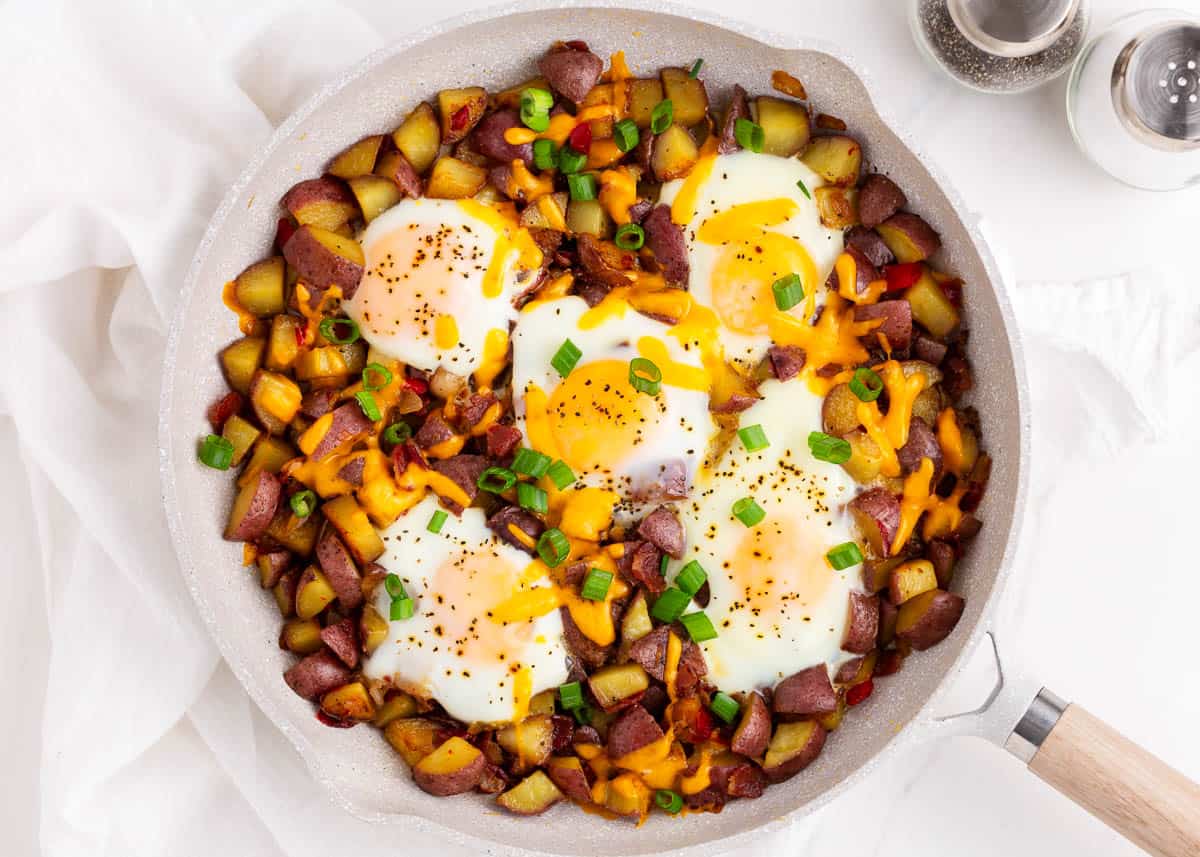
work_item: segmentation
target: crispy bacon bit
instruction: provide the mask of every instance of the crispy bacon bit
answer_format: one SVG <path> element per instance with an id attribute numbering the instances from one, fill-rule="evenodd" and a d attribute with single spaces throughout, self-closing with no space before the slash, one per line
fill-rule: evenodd
<path id="1" fill-rule="evenodd" d="M 240 411 L 243 405 L 243 397 L 238 392 L 230 392 L 217 401 L 209 408 L 207 416 L 214 430 L 219 432 L 229 417 Z"/>
<path id="2" fill-rule="evenodd" d="M 291 238 L 297 227 L 290 218 L 285 217 L 278 220 L 275 241 L 275 246 L 278 252 L 282 253 L 282 249 L 289 239 Z"/>
<path id="3" fill-rule="evenodd" d="M 771 77 L 772 87 L 777 91 L 795 98 L 802 100 L 807 100 L 807 94 L 805 88 L 801 82 L 789 73 L 781 70 L 774 70 Z"/>
<path id="4" fill-rule="evenodd" d="M 873 683 L 871 679 L 867 680 L 851 687 L 847 690 L 845 698 L 847 705 L 851 706 L 855 706 L 865 701 L 873 693 Z"/>
<path id="5" fill-rule="evenodd" d="M 906 290 L 919 280 L 923 271 L 923 264 L 919 262 L 895 264 L 884 267 L 884 273 L 887 284 L 887 292 Z"/>
<path id="6" fill-rule="evenodd" d="M 847 124 L 839 118 L 828 114 L 820 113 L 815 118 L 816 127 L 826 130 L 843 131 L 847 130 Z"/>

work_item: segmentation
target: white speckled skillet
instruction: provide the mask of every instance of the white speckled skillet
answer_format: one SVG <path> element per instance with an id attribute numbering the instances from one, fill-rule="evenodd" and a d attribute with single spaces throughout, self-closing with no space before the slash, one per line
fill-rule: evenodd
<path id="1" fill-rule="evenodd" d="M 971 731 L 1003 742 L 1033 694 L 1009 683 L 985 714 L 940 722 L 932 713 L 940 690 L 960 669 L 971 646 L 991 630 L 992 607 L 1007 575 L 1018 532 L 1028 468 L 1028 400 L 1017 333 L 996 265 L 974 223 L 966 221 L 960 201 L 914 143 L 899 132 L 872 100 L 854 62 L 841 49 L 772 34 L 667 3 L 636 2 L 522 3 L 467 15 L 415 33 L 373 55 L 326 86 L 284 123 L 231 188 L 207 230 L 186 280 L 170 336 L 162 397 L 161 436 L 163 490 L 172 535 L 192 593 L 224 656 L 255 701 L 289 738 L 336 802 L 363 819 L 432 832 L 493 854 L 528 853 L 623 855 L 679 850 L 719 840 L 730 847 L 829 801 L 901 744 L 949 731 Z M 225 389 L 215 354 L 237 334 L 235 320 L 221 304 L 221 285 L 270 249 L 281 194 L 299 178 L 319 175 L 331 156 L 363 135 L 391 131 L 414 104 L 440 89 L 476 83 L 495 89 L 532 77 L 536 59 L 552 40 L 583 38 L 602 56 L 622 48 L 635 71 L 705 59 L 704 76 L 711 96 L 720 104 L 732 83 L 768 92 L 771 71 L 784 68 L 802 79 L 815 106 L 844 118 L 863 144 L 869 162 L 892 176 L 943 238 L 940 264 L 966 280 L 976 387 L 973 397 L 995 465 L 980 515 L 986 524 L 956 574 L 954 588 L 966 598 L 966 613 L 946 642 L 907 661 L 903 673 L 848 716 L 811 768 L 757 800 L 732 802 L 721 814 L 691 815 L 684 823 L 657 813 L 640 829 L 560 806 L 534 821 L 504 814 L 485 796 L 438 799 L 416 789 L 402 762 L 373 729 L 333 730 L 317 722 L 311 705 L 288 690 L 281 677 L 291 657 L 277 646 L 278 612 L 251 575 L 240 573 L 241 547 L 220 539 L 233 485 L 196 462 L 196 439 L 205 432 L 205 408 Z"/>

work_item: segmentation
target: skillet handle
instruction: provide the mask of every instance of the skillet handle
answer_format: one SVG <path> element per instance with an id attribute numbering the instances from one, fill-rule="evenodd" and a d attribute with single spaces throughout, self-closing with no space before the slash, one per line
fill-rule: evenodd
<path id="1" fill-rule="evenodd" d="M 1028 768 L 1048 784 L 1155 857 L 1194 857 L 1200 853 L 1200 786 L 1077 705 L 1066 703 L 1043 687 L 1005 744 L 1008 749 L 1028 763 Z"/>

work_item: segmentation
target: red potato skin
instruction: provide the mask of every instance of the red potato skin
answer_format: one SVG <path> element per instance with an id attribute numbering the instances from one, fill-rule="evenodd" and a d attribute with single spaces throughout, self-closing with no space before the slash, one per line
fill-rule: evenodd
<path id="1" fill-rule="evenodd" d="M 746 90 L 739 85 L 734 85 L 730 102 L 722 121 L 718 146 L 718 152 L 722 154 L 729 154 L 740 150 L 742 146 L 736 141 L 735 128 L 737 119 L 750 119 L 750 113 Z"/>
<path id="2" fill-rule="evenodd" d="M 304 395 L 299 412 L 315 420 L 328 413 L 334 409 L 340 392 L 333 388 L 319 388 Z"/>
<path id="3" fill-rule="evenodd" d="M 649 212 L 642 222 L 646 238 L 646 246 L 652 251 L 666 281 L 669 285 L 686 288 L 689 282 L 690 270 L 686 244 L 682 228 L 672 220 L 670 207 L 666 205 L 657 205 Z"/>
<path id="4" fill-rule="evenodd" d="M 965 608 L 965 600 L 956 594 L 935 589 L 929 598 L 930 602 L 921 619 L 911 628 L 905 631 L 897 631 L 897 639 L 910 644 L 914 650 L 922 651 L 939 643 L 947 637 L 957 624 Z"/>
<path id="5" fill-rule="evenodd" d="M 478 492 L 478 479 L 488 465 L 486 458 L 478 455 L 460 454 L 447 459 L 438 460 L 431 463 L 431 468 L 450 479 L 463 490 L 470 499 L 474 500 Z"/>
<path id="6" fill-rule="evenodd" d="M 730 745 L 732 751 L 751 758 L 759 757 L 765 752 L 771 735 L 771 716 L 766 704 L 761 695 L 753 691 L 747 697 L 739 723 L 734 732 Z"/>
<path id="7" fill-rule="evenodd" d="M 895 258 L 881 236 L 872 229 L 861 226 L 855 226 L 845 234 L 845 244 L 849 247 L 855 247 L 878 268 L 894 263 Z"/>
<path id="8" fill-rule="evenodd" d="M 880 599 L 879 603 L 880 611 L 878 629 L 878 645 L 881 649 L 891 644 L 895 638 L 895 629 L 899 608 L 886 599 Z"/>
<path id="9" fill-rule="evenodd" d="M 296 218 L 306 205 L 319 202 L 333 202 L 348 206 L 351 211 L 358 211 L 358 205 L 353 195 L 340 180 L 326 175 L 319 178 L 301 181 L 292 187 L 281 200 L 282 207 Z"/>
<path id="10" fill-rule="evenodd" d="M 350 260 L 337 255 L 326 249 L 311 233 L 308 226 L 302 226 L 294 232 L 281 250 L 288 263 L 299 271 L 301 278 L 313 287 L 314 293 L 310 299 L 310 304 L 317 300 L 330 285 L 340 286 L 344 299 L 350 299 L 357 290 L 363 274 L 362 266 Z"/>
<path id="11" fill-rule="evenodd" d="M 673 558 L 680 559 L 683 555 L 685 544 L 685 536 L 682 524 L 674 512 L 661 505 L 644 518 L 638 527 L 638 533 L 642 538 Z"/>
<path id="12" fill-rule="evenodd" d="M 356 402 L 348 402 L 334 410 L 332 421 L 328 430 L 319 442 L 310 457 L 316 461 L 320 461 L 328 455 L 370 431 L 373 425 L 369 419 L 363 414 L 362 409 Z"/>
<path id="13" fill-rule="evenodd" d="M 776 784 L 787 780 L 805 768 L 818 757 L 823 748 L 827 735 L 826 730 L 817 724 L 812 737 L 803 752 L 777 768 L 773 769 L 764 768 L 763 772 L 768 782 Z"/>
<path id="14" fill-rule="evenodd" d="M 576 802 L 586 804 L 592 803 L 590 786 L 586 774 L 581 766 L 548 764 L 545 769 L 547 774 L 553 783 L 570 799 Z"/>
<path id="15" fill-rule="evenodd" d="M 664 680 L 667 647 L 670 630 L 667 626 L 659 626 L 644 636 L 633 642 L 629 648 L 629 658 L 643 667 L 649 676 L 660 681 Z"/>
<path id="16" fill-rule="evenodd" d="M 911 307 L 907 300 L 900 299 L 885 301 L 871 305 L 856 306 L 853 319 L 857 322 L 879 319 L 883 322 L 871 332 L 885 337 L 891 349 L 901 351 L 909 348 L 912 339 L 913 327 Z"/>
<path id="17" fill-rule="evenodd" d="M 786 381 L 798 375 L 803 368 L 805 361 L 805 352 L 797 346 L 771 346 L 768 353 L 774 375 L 779 381 Z"/>
<path id="18" fill-rule="evenodd" d="M 322 650 L 304 658 L 284 673 L 284 680 L 293 691 L 303 698 L 310 700 L 314 700 L 350 681 L 352 672 L 337 658 L 330 652 Z"/>
<path id="19" fill-rule="evenodd" d="M 613 646 L 602 646 L 590 639 L 580 630 L 571 617 L 568 608 L 561 607 L 560 612 L 563 629 L 563 637 L 567 647 L 576 658 L 590 670 L 595 670 L 607 662 L 613 651 Z"/>
<path id="20" fill-rule="evenodd" d="M 957 553 L 953 545 L 943 539 L 934 539 L 927 544 L 927 556 L 934 566 L 939 588 L 945 589 L 949 587 L 957 559 Z"/>
<path id="21" fill-rule="evenodd" d="M 910 423 L 908 440 L 897 452 L 897 458 L 905 474 L 916 471 L 924 458 L 929 458 L 934 466 L 933 484 L 936 484 L 942 471 L 943 461 L 943 454 L 935 433 L 921 417 L 913 417 Z"/>
<path id="22" fill-rule="evenodd" d="M 623 712 L 609 728 L 607 747 L 609 756 L 614 759 L 618 759 L 663 737 L 663 732 L 659 725 L 646 709 L 640 705 L 634 705 Z"/>
<path id="23" fill-rule="evenodd" d="M 579 50 L 565 46 L 550 51 L 540 59 L 538 66 L 539 71 L 554 90 L 575 103 L 581 102 L 598 81 L 603 70 L 603 61 L 596 55 L 587 50 Z"/>
<path id="24" fill-rule="evenodd" d="M 848 245 L 844 251 L 855 261 L 855 292 L 860 295 L 866 293 L 871 283 L 883 278 L 881 273 L 864 253 L 852 245 Z M 831 274 L 831 278 L 834 282 L 835 288 L 838 284 L 837 279 L 838 275 L 836 269 Z"/>
<path id="25" fill-rule="evenodd" d="M 441 797 L 456 795 L 471 791 L 480 783 L 488 763 L 481 751 L 462 767 L 448 774 L 440 775 L 430 775 L 421 768 L 419 763 L 413 769 L 414 780 L 421 789 L 429 794 Z"/>
<path id="26" fill-rule="evenodd" d="M 834 680 L 837 684 L 848 684 L 853 681 L 862 665 L 864 657 L 855 657 L 842 664 L 835 675 Z"/>
<path id="27" fill-rule="evenodd" d="M 837 708 L 837 697 L 829 678 L 825 664 L 817 664 L 785 679 L 775 688 L 773 699 L 773 708 L 776 713 L 796 715 L 821 715 L 834 712 Z"/>
<path id="28" fill-rule="evenodd" d="M 946 345 L 920 333 L 914 339 L 912 345 L 913 354 L 918 359 L 939 367 L 946 356 L 948 349 Z"/>
<path id="29" fill-rule="evenodd" d="M 515 160 L 523 161 L 528 166 L 532 166 L 533 162 L 532 144 L 512 145 L 505 140 L 504 135 L 507 130 L 514 127 L 523 127 L 516 110 L 497 110 L 483 118 L 473 133 L 476 148 L 485 155 L 508 166 Z"/>
<path id="30" fill-rule="evenodd" d="M 661 572 L 661 564 L 662 552 L 650 542 L 626 542 L 625 553 L 618 562 L 619 569 L 624 576 L 641 586 L 652 594 L 660 594 L 666 587 L 666 582 Z"/>
<path id="31" fill-rule="evenodd" d="M 865 654 L 874 648 L 878 632 L 879 612 L 879 600 L 877 596 L 856 592 L 851 592 L 848 599 L 848 612 L 845 631 L 841 650 L 857 654 Z"/>
<path id="32" fill-rule="evenodd" d="M 353 669 L 357 667 L 359 660 L 359 645 L 357 627 L 355 621 L 349 617 L 321 629 L 320 636 L 322 641 L 348 668 Z"/>
<path id="33" fill-rule="evenodd" d="M 343 608 L 351 610 L 361 605 L 363 600 L 361 578 L 350 553 L 332 527 L 327 525 L 316 545 L 316 554 L 318 562 Z"/>
<path id="34" fill-rule="evenodd" d="M 907 199 L 902 190 L 886 176 L 876 173 L 867 176 L 861 185 L 859 195 L 859 208 L 860 220 L 864 226 L 872 229 L 885 221 L 907 205 Z"/>
<path id="35" fill-rule="evenodd" d="M 252 499 L 242 518 L 236 522 L 231 520 L 224 536 L 228 541 L 255 541 L 265 533 L 275 514 L 281 495 L 281 483 L 274 474 L 262 470 L 254 484 Z"/>
<path id="36" fill-rule="evenodd" d="M 903 211 L 893 215 L 881 224 L 903 232 L 915 246 L 919 248 L 926 258 L 934 254 L 941 246 L 940 236 L 925 220 L 915 214 Z"/>
<path id="37" fill-rule="evenodd" d="M 424 191 L 424 183 L 420 176 L 403 154 L 398 151 L 394 151 L 388 155 L 387 167 L 385 177 L 391 179 L 408 198 L 420 198 Z"/>
<path id="38" fill-rule="evenodd" d="M 512 426 L 496 424 L 488 428 L 486 435 L 487 456 L 499 459 L 506 459 L 514 453 L 522 438 L 521 431 Z"/>
<path id="39" fill-rule="evenodd" d="M 644 481 L 634 485 L 631 496 L 635 499 L 644 502 L 681 499 L 686 499 L 688 492 L 688 479 L 686 464 L 680 459 L 671 459 L 660 464 L 657 475 L 649 482 Z"/>
<path id="40" fill-rule="evenodd" d="M 424 450 L 435 446 L 453 437 L 455 433 L 453 429 L 445 420 L 440 412 L 434 412 L 427 417 L 425 421 L 415 434 L 413 439 L 418 447 Z"/>
<path id="41" fill-rule="evenodd" d="M 530 548 L 511 533 L 509 526 L 514 526 L 535 542 L 543 532 L 544 526 L 540 520 L 531 513 L 517 506 L 507 506 L 492 515 L 487 521 L 487 525 L 499 538 L 512 546 L 531 554 L 535 553 L 535 548 Z"/>
<path id="42" fill-rule="evenodd" d="M 899 526 L 900 514 L 900 506 L 898 498 L 883 488 L 874 488 L 855 497 L 849 505 L 861 524 L 866 521 L 865 526 L 874 526 L 877 530 L 885 550 L 892 544 Z"/>
<path id="43" fill-rule="evenodd" d="M 258 557 L 260 569 L 264 559 L 267 565 L 267 574 L 260 577 L 262 588 L 269 589 L 275 586 L 279 580 L 292 564 L 292 555 L 287 551 L 278 551 L 264 552 L 260 551 Z"/>

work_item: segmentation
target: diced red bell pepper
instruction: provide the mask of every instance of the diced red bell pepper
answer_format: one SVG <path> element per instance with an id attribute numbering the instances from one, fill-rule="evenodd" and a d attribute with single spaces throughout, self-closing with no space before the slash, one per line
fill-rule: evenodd
<path id="1" fill-rule="evenodd" d="M 584 122 L 577 125 L 570 134 L 568 140 L 570 146 L 578 152 L 585 154 L 589 151 L 592 141 L 592 133 L 590 123 Z"/>
<path id="2" fill-rule="evenodd" d="M 350 719 L 344 719 L 336 718 L 323 711 L 318 709 L 316 713 L 316 717 L 322 724 L 334 728 L 350 728 L 356 725 L 357 721 Z"/>
<path id="3" fill-rule="evenodd" d="M 405 386 L 413 392 L 419 395 L 425 395 L 428 391 L 428 383 L 421 378 L 410 377 L 405 380 Z"/>
<path id="4" fill-rule="evenodd" d="M 867 680 L 851 687 L 847 690 L 845 698 L 847 705 L 851 706 L 855 706 L 865 701 L 873 693 L 873 683 L 871 679 Z"/>
<path id="5" fill-rule="evenodd" d="M 451 129 L 455 131 L 460 131 L 466 127 L 470 115 L 468 106 L 464 106 L 451 115 Z"/>
<path id="6" fill-rule="evenodd" d="M 919 262 L 888 265 L 884 269 L 887 285 L 887 291 L 891 292 L 904 290 L 915 284 L 920 278 L 923 272 L 923 264 Z"/>
<path id="7" fill-rule="evenodd" d="M 243 397 L 237 391 L 231 391 L 209 407 L 207 416 L 214 430 L 219 432 L 229 417 L 239 412 L 243 405 Z"/>

